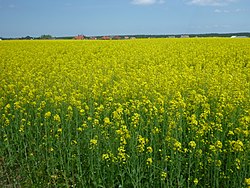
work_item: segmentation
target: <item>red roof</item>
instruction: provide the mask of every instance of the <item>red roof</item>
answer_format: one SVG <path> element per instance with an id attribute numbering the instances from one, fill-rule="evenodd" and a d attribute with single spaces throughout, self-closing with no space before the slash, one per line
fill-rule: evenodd
<path id="1" fill-rule="evenodd" d="M 102 39 L 105 40 L 109 40 L 111 38 L 108 36 L 103 36 Z"/>
<path id="2" fill-rule="evenodd" d="M 74 39 L 79 40 L 83 40 L 84 39 L 84 35 L 77 35 L 79 36 L 75 36 Z"/>

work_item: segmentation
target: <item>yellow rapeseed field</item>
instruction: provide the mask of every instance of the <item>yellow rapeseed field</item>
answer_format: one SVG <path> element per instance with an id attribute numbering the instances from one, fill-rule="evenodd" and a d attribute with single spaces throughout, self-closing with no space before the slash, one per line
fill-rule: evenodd
<path id="1" fill-rule="evenodd" d="M 102 41 L 1 41 L 0 47 L 0 187 L 117 187 L 121 188 L 142 187 L 250 187 L 250 39 L 196 38 L 194 39 L 150 39 Z"/>

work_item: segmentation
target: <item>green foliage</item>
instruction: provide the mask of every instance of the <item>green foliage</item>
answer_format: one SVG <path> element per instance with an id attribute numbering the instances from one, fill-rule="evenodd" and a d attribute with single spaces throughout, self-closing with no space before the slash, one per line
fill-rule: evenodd
<path id="1" fill-rule="evenodd" d="M 50 35 L 42 35 L 41 34 L 40 39 L 51 39 L 54 38 Z"/>
<path id="2" fill-rule="evenodd" d="M 156 39 L 142 40 L 103 41 L 2 41 L 0 45 L 0 69 L 5 71 L 0 72 L 0 187 L 120 187 L 124 188 L 137 187 L 227 187 L 237 188 L 250 186 L 250 114 L 249 59 L 250 55 L 248 39 L 232 40 L 228 39 Z"/>

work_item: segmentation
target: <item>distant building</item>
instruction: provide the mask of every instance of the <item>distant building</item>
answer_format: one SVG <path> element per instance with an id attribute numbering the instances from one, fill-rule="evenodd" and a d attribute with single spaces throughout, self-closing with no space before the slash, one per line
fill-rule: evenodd
<path id="1" fill-rule="evenodd" d="M 129 37 L 127 36 L 125 36 L 124 39 L 129 39 Z"/>
<path id="2" fill-rule="evenodd" d="M 189 38 L 189 35 L 181 35 L 181 38 Z"/>
<path id="3" fill-rule="evenodd" d="M 246 36 L 231 36 L 231 38 L 249 38 Z"/>
<path id="4" fill-rule="evenodd" d="M 111 40 L 111 37 L 107 36 L 104 36 L 100 39 L 105 40 Z"/>
<path id="5" fill-rule="evenodd" d="M 77 40 L 82 40 L 86 37 L 83 35 L 77 35 L 79 36 L 75 36 L 74 39 Z"/>
<path id="6" fill-rule="evenodd" d="M 168 38 L 175 38 L 175 36 L 168 36 Z"/>
<path id="7" fill-rule="evenodd" d="M 122 38 L 119 36 L 114 36 L 113 38 L 114 40 L 118 40 Z"/>

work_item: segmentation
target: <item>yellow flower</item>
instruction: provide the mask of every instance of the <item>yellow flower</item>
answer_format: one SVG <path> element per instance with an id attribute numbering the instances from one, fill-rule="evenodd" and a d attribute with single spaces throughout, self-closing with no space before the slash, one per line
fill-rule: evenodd
<path id="1" fill-rule="evenodd" d="M 153 159 L 152 158 L 148 158 L 146 161 L 146 163 L 149 167 L 153 162 Z"/>
<path id="2" fill-rule="evenodd" d="M 245 184 L 248 186 L 250 186 L 250 178 L 245 178 Z"/>
<path id="3" fill-rule="evenodd" d="M 238 169 L 239 171 L 241 163 L 240 159 L 236 158 L 235 161 L 236 169 Z"/>
<path id="4" fill-rule="evenodd" d="M 67 110 L 70 111 L 74 110 L 73 109 L 72 106 L 68 106 Z"/>
<path id="5" fill-rule="evenodd" d="M 190 119 L 190 124 L 194 126 L 197 126 L 198 125 L 198 121 L 196 119 L 196 115 L 194 114 L 193 113 Z"/>
<path id="6" fill-rule="evenodd" d="M 160 130 L 158 127 L 154 127 L 154 129 L 152 131 L 153 134 L 157 134 L 161 131 Z"/>
<path id="7" fill-rule="evenodd" d="M 230 130 L 228 133 L 228 136 L 233 135 L 234 135 L 234 132 Z"/>
<path id="8" fill-rule="evenodd" d="M 54 117 L 53 117 L 56 122 L 61 122 L 61 119 L 59 115 L 57 114 L 55 114 Z"/>
<path id="9" fill-rule="evenodd" d="M 15 110 L 16 109 L 20 109 L 21 108 L 20 103 L 21 102 L 15 102 L 14 105 Z"/>
<path id="10" fill-rule="evenodd" d="M 182 145 L 179 141 L 175 141 L 174 146 L 174 150 L 176 150 L 180 151 L 182 147 Z"/>
<path id="11" fill-rule="evenodd" d="M 119 148 L 118 146 L 118 157 L 116 158 L 118 158 L 120 162 L 125 163 L 126 163 L 127 158 L 129 158 L 129 156 L 130 155 L 126 154 L 126 150 L 125 150 L 124 146 L 120 146 Z"/>
<path id="12" fill-rule="evenodd" d="M 190 147 L 194 149 L 196 148 L 196 144 L 195 141 L 190 141 L 189 144 Z"/>
<path id="13" fill-rule="evenodd" d="M 196 177 L 193 182 L 194 182 L 195 185 L 197 185 L 199 181 L 198 180 Z"/>
<path id="14" fill-rule="evenodd" d="M 80 115 L 84 115 L 84 111 L 85 113 L 84 109 L 80 109 Z"/>
<path id="15" fill-rule="evenodd" d="M 77 130 L 81 132 L 83 131 L 83 128 L 82 127 L 78 127 Z"/>
<path id="16" fill-rule="evenodd" d="M 45 115 L 46 120 L 47 119 L 51 116 L 51 112 L 46 112 Z"/>
<path id="17" fill-rule="evenodd" d="M 215 147 L 218 149 L 222 149 L 222 142 L 220 141 L 216 141 L 215 143 Z"/>
<path id="18" fill-rule="evenodd" d="M 164 160 L 166 161 L 170 161 L 170 156 L 166 156 Z"/>
<path id="19" fill-rule="evenodd" d="M 54 179 L 58 179 L 58 176 L 56 175 L 51 175 L 51 178 Z"/>
<path id="20" fill-rule="evenodd" d="M 244 146 L 242 141 L 238 140 L 236 141 L 231 141 L 230 143 L 232 147 L 232 150 L 236 152 L 240 152 L 243 151 L 243 146 Z"/>
<path id="21" fill-rule="evenodd" d="M 147 147 L 147 151 L 148 153 L 152 153 L 153 151 L 152 147 L 148 146 L 150 147 Z"/>
<path id="22" fill-rule="evenodd" d="M 213 152 L 216 152 L 216 147 L 213 145 L 209 145 L 209 149 Z"/>
<path id="23" fill-rule="evenodd" d="M 141 153 L 144 151 L 144 148 L 148 141 L 148 139 L 147 138 L 143 138 L 140 134 L 137 138 L 137 139 L 139 143 L 137 146 L 138 151 Z"/>
<path id="24" fill-rule="evenodd" d="M 97 139 L 91 139 L 90 141 L 90 145 L 94 146 L 97 145 L 98 141 Z"/>
<path id="25" fill-rule="evenodd" d="M 105 153 L 107 154 L 102 154 L 102 160 L 108 160 L 109 158 L 109 154 Z"/>
<path id="26" fill-rule="evenodd" d="M 24 131 L 24 127 L 25 129 L 24 125 L 21 125 L 19 131 L 19 132 L 23 133 Z"/>
<path id="27" fill-rule="evenodd" d="M 77 143 L 77 141 L 76 140 L 72 140 L 71 143 L 72 145 L 76 145 Z"/>
<path id="28" fill-rule="evenodd" d="M 94 120 L 93 124 L 97 126 L 99 124 L 99 120 L 98 119 L 94 119 Z"/>
<path id="29" fill-rule="evenodd" d="M 109 125 L 110 123 L 110 119 L 107 117 L 106 116 L 103 120 L 105 125 Z"/>
<path id="30" fill-rule="evenodd" d="M 10 109 L 11 107 L 10 103 L 9 105 L 8 103 L 5 107 L 5 109 Z"/>
<path id="31" fill-rule="evenodd" d="M 164 171 L 162 171 L 161 174 L 161 180 L 164 181 L 167 177 L 167 173 Z"/>
<path id="32" fill-rule="evenodd" d="M 221 160 L 215 160 L 215 165 L 218 167 L 220 167 L 222 163 Z"/>

